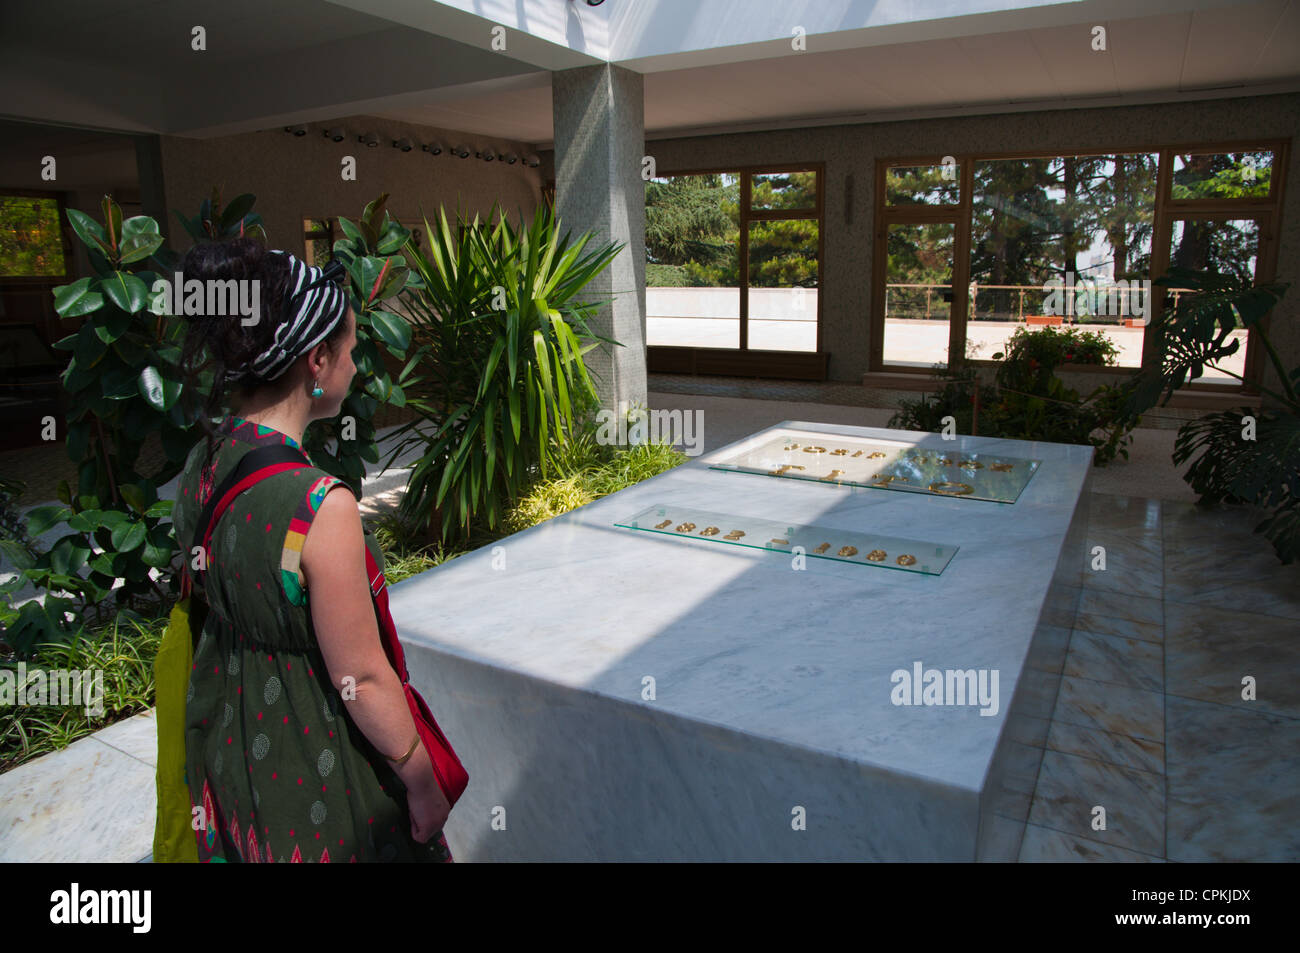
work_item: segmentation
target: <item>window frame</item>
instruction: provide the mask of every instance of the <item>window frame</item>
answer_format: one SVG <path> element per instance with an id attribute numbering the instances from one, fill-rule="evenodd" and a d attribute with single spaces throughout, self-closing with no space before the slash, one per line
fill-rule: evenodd
<path id="1" fill-rule="evenodd" d="M 1151 257 L 1151 281 L 1158 279 L 1168 268 L 1173 220 L 1186 218 L 1255 219 L 1260 223 L 1255 282 L 1262 284 L 1275 280 L 1282 211 L 1286 194 L 1285 174 L 1289 161 L 1290 139 L 1254 139 L 1070 148 L 954 153 L 960 173 L 960 196 L 957 205 L 888 206 L 885 202 L 886 169 L 899 166 L 941 165 L 943 156 L 932 154 L 877 157 L 875 173 L 871 323 L 868 372 L 931 375 L 932 369 L 883 362 L 884 302 L 887 267 L 886 245 L 888 225 L 951 222 L 957 224 L 953 271 L 954 298 L 950 313 L 949 368 L 965 364 L 979 368 L 996 366 L 996 361 L 965 358 L 964 348 L 968 323 L 968 295 L 955 293 L 969 286 L 974 163 L 981 161 L 1145 153 L 1158 155 Z M 1274 153 L 1268 197 L 1172 200 L 1173 156 L 1177 155 L 1270 151 Z M 1190 381 L 1184 389 L 1212 393 L 1254 394 L 1264 365 L 1254 328 L 1248 333 L 1243 383 L 1221 384 Z M 1152 305 L 1143 340 L 1143 366 L 1149 366 L 1154 321 L 1163 313 L 1164 299 L 1153 288 Z M 1087 367 L 1088 372 L 1121 376 L 1133 373 L 1132 367 Z"/>
<path id="2" fill-rule="evenodd" d="M 656 170 L 655 179 L 704 174 L 730 174 L 738 176 L 740 188 L 738 215 L 738 273 L 740 281 L 739 322 L 739 346 L 734 348 L 709 348 L 690 345 L 646 345 L 648 356 L 675 352 L 688 355 L 693 368 L 699 355 L 741 356 L 743 366 L 737 365 L 737 373 L 766 374 L 788 376 L 792 364 L 801 365 L 810 361 L 818 366 L 816 379 L 824 379 L 828 355 L 823 350 L 823 335 L 825 290 L 825 216 L 826 162 L 817 161 L 734 165 L 665 170 Z M 775 220 L 813 220 L 818 225 L 817 258 L 818 284 L 815 349 L 811 351 L 790 351 L 749 348 L 749 225 L 751 221 L 771 221 Z M 816 203 L 812 209 L 768 209 L 752 210 L 752 177 L 757 173 L 815 172 Z M 800 366 L 796 372 L 809 370 Z"/>

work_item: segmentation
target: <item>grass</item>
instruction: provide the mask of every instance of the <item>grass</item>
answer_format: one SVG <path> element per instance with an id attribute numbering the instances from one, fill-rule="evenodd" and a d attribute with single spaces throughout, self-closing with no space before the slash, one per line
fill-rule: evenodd
<path id="1" fill-rule="evenodd" d="M 385 514 L 376 521 L 374 534 L 385 554 L 385 576 L 391 585 L 463 554 L 572 510 L 684 463 L 689 458 L 670 446 L 661 444 L 621 447 L 597 444 L 590 433 L 573 439 L 557 456 L 555 473 L 547 479 L 536 479 L 527 492 L 505 512 L 501 528 L 491 531 L 479 522 L 472 523 L 468 539 L 448 547 L 436 544 L 422 546 L 412 542 L 416 535 L 412 528 L 402 525 L 394 514 Z"/>
<path id="2" fill-rule="evenodd" d="M 61 749 L 76 740 L 147 709 L 154 705 L 154 684 L 153 665 L 168 621 L 164 618 L 149 624 L 115 621 L 97 628 L 84 627 L 71 642 L 38 645 L 25 665 L 30 677 L 32 669 L 103 672 L 103 715 L 87 715 L 84 705 L 62 706 L 0 706 L 0 773 L 48 752 Z M 0 659 L 0 670 L 17 671 L 18 659 Z"/>

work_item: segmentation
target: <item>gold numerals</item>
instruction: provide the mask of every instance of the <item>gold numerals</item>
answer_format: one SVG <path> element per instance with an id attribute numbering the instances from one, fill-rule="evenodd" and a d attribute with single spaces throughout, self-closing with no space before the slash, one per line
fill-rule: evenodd
<path id="1" fill-rule="evenodd" d="M 725 540 L 737 540 L 747 534 L 742 531 L 738 530 L 733 530 L 723 537 Z"/>
<path id="2" fill-rule="evenodd" d="M 875 562 L 882 562 L 886 559 L 887 555 L 885 551 L 878 549 L 874 549 L 866 555 L 867 560 Z"/>
<path id="3" fill-rule="evenodd" d="M 770 471 L 770 475 L 783 476 L 788 471 L 793 469 L 802 470 L 806 469 L 803 465 L 782 464 L 778 469 Z"/>
<path id="4" fill-rule="evenodd" d="M 656 525 L 654 529 L 663 529 L 671 524 L 671 519 L 667 519 Z"/>
<path id="5" fill-rule="evenodd" d="M 929 490 L 936 494 L 957 496 L 966 495 L 973 493 L 973 488 L 970 484 L 958 482 L 941 482 L 930 483 Z"/>
<path id="6" fill-rule="evenodd" d="M 1006 463 L 996 463 L 990 465 L 990 469 L 997 472 L 1008 472 L 1014 469 L 1014 464 Z"/>
<path id="7" fill-rule="evenodd" d="M 675 527 L 675 530 L 680 533 L 685 532 L 690 532 L 696 528 L 696 524 L 689 522 L 685 522 Z"/>
<path id="8" fill-rule="evenodd" d="M 846 545 L 837 552 L 840 557 L 850 557 L 856 554 L 858 551 L 856 547 L 850 545 Z"/>
<path id="9" fill-rule="evenodd" d="M 901 566 L 909 566 L 916 563 L 916 558 L 909 554 L 903 554 L 898 556 L 896 560 L 897 564 Z"/>
<path id="10" fill-rule="evenodd" d="M 717 535 L 721 530 L 715 526 L 710 526 L 701 531 L 700 535 L 705 536 L 712 536 Z"/>
<path id="11" fill-rule="evenodd" d="M 804 452 L 813 453 L 823 453 L 827 451 L 824 447 L 816 446 L 809 446 L 803 448 Z"/>

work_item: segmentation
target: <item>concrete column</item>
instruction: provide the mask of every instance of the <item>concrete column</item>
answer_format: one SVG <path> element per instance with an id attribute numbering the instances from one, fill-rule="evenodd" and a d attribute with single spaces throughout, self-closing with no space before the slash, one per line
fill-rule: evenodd
<path id="1" fill-rule="evenodd" d="M 619 404 L 646 403 L 644 193 L 641 171 L 644 152 L 643 76 L 607 63 L 552 73 L 556 192 L 556 210 L 563 230 L 570 230 L 574 236 L 591 230 L 597 243 L 620 242 L 626 245 L 607 268 L 583 290 L 596 299 L 615 294 L 612 305 L 604 306 L 591 322 L 593 331 L 622 343 L 623 348 L 603 344 L 585 354 L 586 365 L 597 387 L 603 407 L 618 411 Z"/>

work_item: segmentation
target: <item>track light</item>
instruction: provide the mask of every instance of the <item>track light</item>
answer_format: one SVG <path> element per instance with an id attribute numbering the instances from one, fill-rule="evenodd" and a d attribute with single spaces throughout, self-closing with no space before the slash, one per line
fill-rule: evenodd
<path id="1" fill-rule="evenodd" d="M 456 145 L 451 150 L 453 154 L 460 158 L 467 158 L 470 154 L 469 150 L 463 145 Z"/>
<path id="2" fill-rule="evenodd" d="M 422 150 L 434 156 L 440 155 L 443 151 L 443 147 L 441 143 L 435 141 L 422 146 Z"/>
<path id="3" fill-rule="evenodd" d="M 515 153 L 511 152 L 501 157 L 507 164 L 512 165 L 517 163 L 518 157 Z"/>
<path id="4" fill-rule="evenodd" d="M 343 127 L 332 127 L 323 131 L 323 135 L 328 138 L 337 143 L 343 141 L 345 137 L 345 133 Z"/>
<path id="5" fill-rule="evenodd" d="M 412 151 L 413 145 L 410 139 L 405 137 L 393 140 L 393 147 L 398 148 L 404 152 Z"/>
<path id="6" fill-rule="evenodd" d="M 296 137 L 301 137 L 306 135 L 308 130 L 306 125 L 298 124 L 300 125 L 290 125 L 284 127 L 285 131 L 291 133 Z"/>
<path id="7" fill-rule="evenodd" d="M 373 132 L 367 132 L 358 136 L 358 141 L 370 147 L 377 147 L 379 143 L 379 138 L 377 134 Z"/>
<path id="8" fill-rule="evenodd" d="M 528 167 L 533 168 L 540 166 L 541 162 L 540 158 L 536 154 L 531 154 L 525 158 L 525 163 Z"/>

